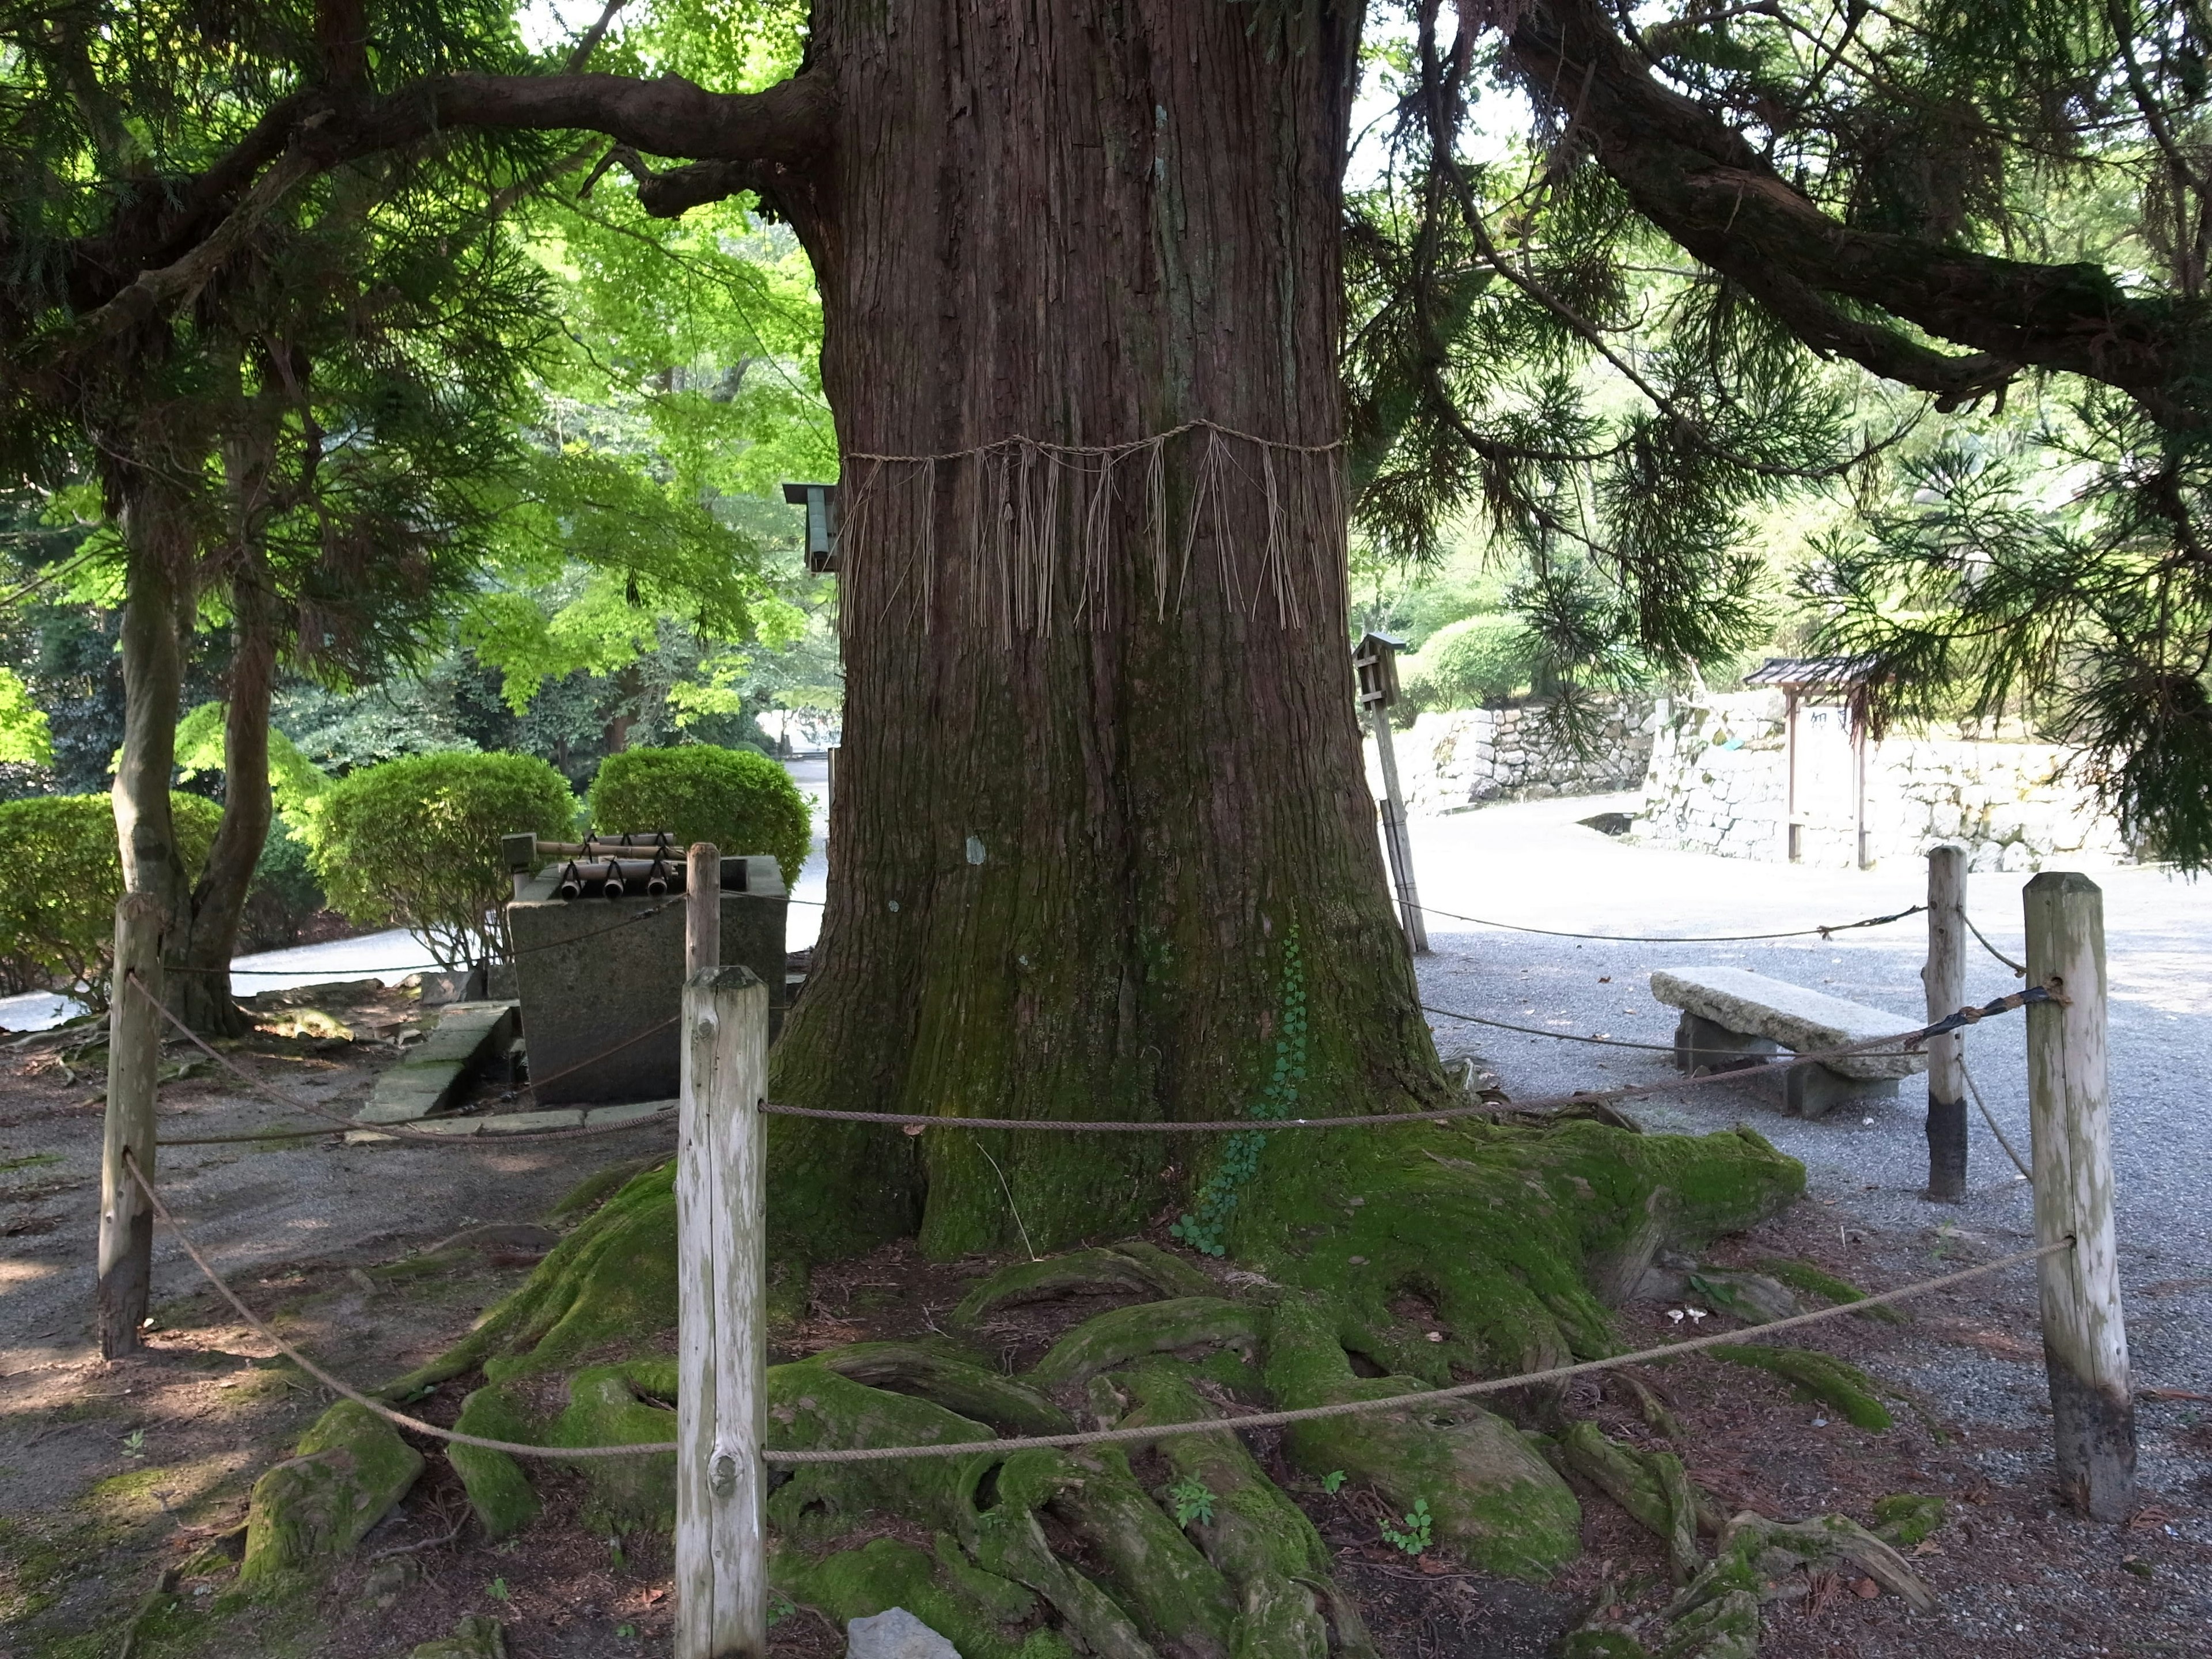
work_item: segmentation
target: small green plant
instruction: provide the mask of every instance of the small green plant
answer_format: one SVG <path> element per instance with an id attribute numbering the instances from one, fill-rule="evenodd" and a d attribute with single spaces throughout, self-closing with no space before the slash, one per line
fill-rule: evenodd
<path id="1" fill-rule="evenodd" d="M 1211 1524 L 1214 1510 L 1214 1496 L 1207 1486 L 1195 1476 L 1186 1476 L 1172 1483 L 1167 1489 L 1177 1525 L 1187 1528 L 1193 1523 Z"/>
<path id="2" fill-rule="evenodd" d="M 611 1570 L 618 1573 L 625 1570 L 627 1564 L 626 1555 L 619 1535 L 608 1538 Z"/>
<path id="3" fill-rule="evenodd" d="M 1299 1098 L 1299 1085 L 1305 1080 L 1308 1050 L 1306 998 L 1298 927 L 1294 922 L 1285 933 L 1280 985 L 1279 1029 L 1272 1076 L 1260 1099 L 1248 1108 L 1248 1116 L 1262 1121 L 1279 1121 L 1291 1115 Z M 1225 1255 L 1224 1231 L 1237 1204 L 1240 1189 L 1257 1175 L 1261 1154 L 1269 1139 L 1264 1133 L 1251 1130 L 1226 1136 L 1218 1164 L 1198 1192 L 1192 1211 L 1170 1225 L 1170 1233 L 1199 1252 L 1218 1257 Z"/>
<path id="4" fill-rule="evenodd" d="M 1344 1486 L 1347 1473 L 1340 1468 L 1330 1472 L 1322 1477 L 1321 1481 L 1322 1489 L 1325 1494 L 1334 1495 Z"/>
<path id="5" fill-rule="evenodd" d="M 636 1633 L 636 1627 L 632 1624 L 627 1623 L 617 1626 L 614 1633 L 617 1638 L 622 1639 L 635 1639 Z"/>
<path id="6" fill-rule="evenodd" d="M 1380 1524 L 1380 1533 L 1385 1541 L 1408 1556 L 1418 1557 L 1431 1547 L 1432 1540 L 1432 1518 L 1424 1497 L 1417 1498 L 1413 1507 L 1403 1517 L 1402 1529 L 1385 1522 Z"/>
<path id="7" fill-rule="evenodd" d="M 146 1455 L 144 1429 L 134 1429 L 122 1442 L 124 1455 L 129 1458 L 143 1460 Z"/>
<path id="8" fill-rule="evenodd" d="M 487 1588 L 487 1595 L 492 1598 L 504 1602 L 510 1600 L 510 1594 L 503 1577 L 495 1577 Z"/>

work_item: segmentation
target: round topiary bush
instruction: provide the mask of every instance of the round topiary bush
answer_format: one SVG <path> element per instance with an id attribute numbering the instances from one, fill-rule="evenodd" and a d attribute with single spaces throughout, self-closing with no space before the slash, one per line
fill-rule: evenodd
<path id="1" fill-rule="evenodd" d="M 1433 633 L 1418 652 L 1400 663 L 1401 684 L 1408 700 L 1422 709 L 1469 708 L 1507 696 L 1529 679 L 1534 669 L 1534 653 L 1525 628 L 1513 617 L 1479 614 L 1447 625 Z"/>
<path id="2" fill-rule="evenodd" d="M 54 986 L 76 987 L 102 1006 L 112 957 L 114 908 L 125 890 L 112 804 L 104 794 L 34 797 L 0 803 L 0 844 L 9 850 L 9 877 L 0 887 L 0 988 L 11 994 Z M 179 793 L 171 796 L 173 818 L 186 867 L 196 874 L 204 862 L 221 817 L 220 808 L 203 797 Z"/>
<path id="3" fill-rule="evenodd" d="M 770 854 L 777 858 L 787 888 L 794 883 L 811 846 L 811 818 L 805 801 L 784 769 L 763 756 L 704 744 L 664 749 L 632 749 L 609 757 L 602 764 L 590 794 L 592 827 L 605 834 L 667 830 L 680 847 L 696 842 L 713 842 L 726 854 Z"/>
<path id="4" fill-rule="evenodd" d="M 312 862 L 331 904 L 360 926 L 404 926 L 448 969 L 509 952 L 503 907 L 512 890 L 500 843 L 502 835 L 530 832 L 551 840 L 572 835 L 575 804 L 566 781 L 542 758 L 518 754 L 447 751 L 404 757 L 349 775 L 331 787 L 315 817 Z"/>

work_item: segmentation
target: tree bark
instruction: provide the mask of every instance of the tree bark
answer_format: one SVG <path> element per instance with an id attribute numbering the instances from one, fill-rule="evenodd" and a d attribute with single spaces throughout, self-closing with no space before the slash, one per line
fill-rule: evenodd
<path id="1" fill-rule="evenodd" d="M 188 611 L 194 532 L 187 502 L 161 477 L 158 466 L 129 466 L 116 483 L 126 556 L 126 594 L 119 643 L 125 687 L 124 739 L 112 792 L 125 892 L 146 894 L 160 907 L 169 931 L 190 914 L 191 884 L 176 838 L 169 798 L 183 669 L 182 629 Z"/>
<path id="2" fill-rule="evenodd" d="M 845 456 L 840 566 L 847 705 L 830 838 L 836 863 L 814 975 L 777 1048 L 778 1095 L 811 1105 L 961 1115 L 1168 1120 L 1238 1115 L 1267 1085 L 1288 1015 L 1310 1022 L 1301 1097 L 1333 1111 L 1381 1109 L 1443 1086 L 1385 884 L 1358 747 L 1348 654 L 1338 368 L 1340 182 L 1357 46 L 1358 9 L 1083 1 L 1051 7 L 920 0 L 890 15 L 863 0 L 820 0 L 809 73 L 833 79 L 837 120 L 830 162 L 783 201 L 814 259 L 825 309 L 824 378 Z M 895 1133 L 777 1120 L 772 1213 L 786 1247 L 818 1256 L 915 1229 L 933 1253 L 1053 1243 L 1140 1223 L 1219 1155 L 1219 1140 Z M 1195 421 L 1307 451 L 1194 429 L 1117 461 L 991 444 L 1124 445 Z"/>
<path id="3" fill-rule="evenodd" d="M 186 922 L 169 951 L 176 1012 L 198 1031 L 242 1035 L 248 1023 L 234 1000 L 229 974 L 242 915 L 274 817 L 269 769 L 269 729 L 278 630 L 278 602 L 264 560 L 249 550 L 232 577 L 233 649 L 227 684 L 224 760 L 225 805 L 205 866 L 193 889 Z"/>

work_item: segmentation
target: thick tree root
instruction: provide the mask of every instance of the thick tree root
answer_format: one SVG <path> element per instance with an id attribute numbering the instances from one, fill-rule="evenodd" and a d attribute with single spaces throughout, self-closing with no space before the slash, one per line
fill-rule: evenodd
<path id="1" fill-rule="evenodd" d="M 768 1505 L 775 1586 L 841 1620 L 907 1606 L 975 1659 L 1060 1659 L 1076 1650 L 1115 1659 L 1370 1659 L 1373 1649 L 1312 1525 L 1236 1436 L 1172 1432 L 1241 1405 L 1293 1407 L 1405 1395 L 1459 1380 L 1615 1351 L 1605 1300 L 1639 1279 L 1658 1250 L 1696 1246 L 1771 1214 L 1802 1190 L 1802 1170 L 1747 1132 L 1699 1138 L 1639 1134 L 1587 1120 L 1535 1127 L 1475 1123 L 1303 1139 L 1291 1157 L 1271 1146 L 1236 1213 L 1242 1269 L 1222 1275 L 1138 1240 L 1013 1266 L 971 1289 L 954 1319 L 962 1329 L 1024 1302 L 1106 1294 L 1125 1302 L 1071 1328 L 1027 1374 L 1008 1377 L 946 1340 L 862 1343 L 769 1370 L 770 1445 L 817 1448 L 975 1443 L 953 1457 L 800 1467 L 774 1486 Z M 401 1397 L 432 1381 L 482 1370 L 464 1421 L 517 1440 L 573 1444 L 672 1439 L 673 1364 L 649 1350 L 674 1323 L 674 1212 L 669 1166 L 635 1175 L 582 1221 L 520 1291 L 450 1353 L 386 1390 Z M 1546 1396 L 1445 1402 L 1296 1425 L 1282 1443 L 1290 1463 L 1371 1487 L 1401 1513 L 1425 1504 L 1437 1547 L 1492 1571 L 1542 1579 L 1577 1552 L 1581 1508 L 1540 1446 L 1500 1411 L 1553 1421 Z M 1663 1536 L 1691 1590 L 1713 1574 L 1697 1555 L 1699 1499 L 1674 1458 L 1635 1453 L 1571 1428 L 1559 1456 Z M 667 1524 L 673 1504 L 672 1461 L 665 1456 L 584 1465 L 592 1525 Z M 456 1452 L 454 1459 L 489 1532 L 520 1526 L 536 1503 L 527 1471 L 496 1454 Z M 1159 1428 L 1158 1439 L 1124 1447 L 994 1453 L 984 1442 L 1096 1424 Z M 1739 1612 L 1732 1584 L 1680 1609 L 1717 1641 Z M 517 1379 L 567 1373 L 566 1408 L 533 1421 Z"/>
<path id="2" fill-rule="evenodd" d="M 1863 1370 L 1835 1357 L 1814 1350 L 1754 1344 L 1719 1344 L 1708 1351 L 1716 1358 L 1768 1371 L 1791 1382 L 1805 1396 L 1828 1405 L 1857 1427 L 1876 1431 L 1887 1431 L 1893 1423 L 1890 1413 L 1877 1397 L 1874 1382 Z"/>

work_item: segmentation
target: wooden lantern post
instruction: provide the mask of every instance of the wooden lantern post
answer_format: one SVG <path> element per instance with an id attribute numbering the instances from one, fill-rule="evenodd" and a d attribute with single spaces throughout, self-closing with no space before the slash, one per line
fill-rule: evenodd
<path id="1" fill-rule="evenodd" d="M 1404 641 L 1371 630 L 1364 635 L 1353 650 L 1359 702 L 1370 714 L 1384 786 L 1384 799 L 1380 806 L 1386 849 L 1391 867 L 1402 925 L 1412 950 L 1418 954 L 1429 951 L 1424 913 L 1418 896 L 1402 796 L 1396 765 L 1389 707 L 1397 700 L 1399 690 L 1395 659 Z"/>

